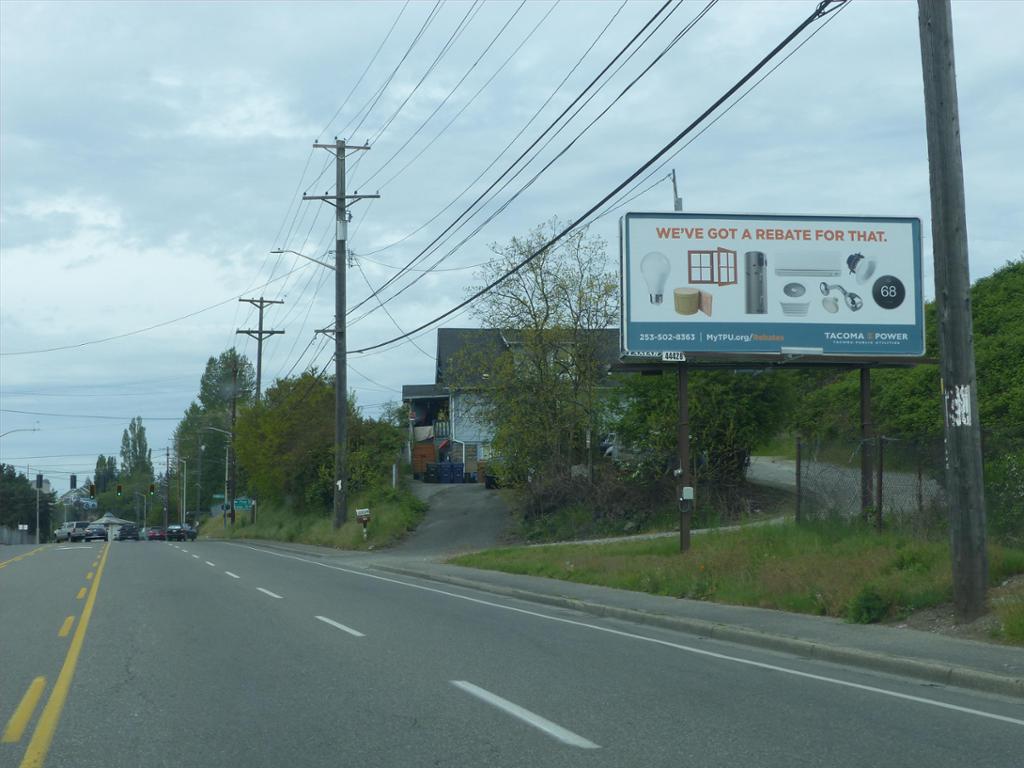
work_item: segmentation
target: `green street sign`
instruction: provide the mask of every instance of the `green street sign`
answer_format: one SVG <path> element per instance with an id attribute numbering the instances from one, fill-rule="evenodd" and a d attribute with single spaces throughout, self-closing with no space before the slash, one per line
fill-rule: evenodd
<path id="1" fill-rule="evenodd" d="M 225 495 L 221 493 L 222 494 L 213 494 L 212 497 L 214 499 L 224 499 Z"/>
<path id="2" fill-rule="evenodd" d="M 251 510 L 252 506 L 252 500 L 248 498 L 245 497 L 241 498 L 236 498 L 234 502 L 234 509 L 237 511 L 247 511 Z"/>

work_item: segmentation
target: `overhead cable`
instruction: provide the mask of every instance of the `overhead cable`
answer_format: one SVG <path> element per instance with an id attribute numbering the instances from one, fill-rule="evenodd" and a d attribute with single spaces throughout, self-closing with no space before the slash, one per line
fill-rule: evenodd
<path id="1" fill-rule="evenodd" d="M 495 280 L 481 288 L 465 300 L 447 311 L 400 336 L 359 349 L 350 350 L 350 354 L 357 354 L 391 345 L 433 325 L 468 305 L 526 266 L 562 239 L 669 152 L 717 109 L 748 82 L 813 22 L 832 11 L 827 10 L 836 0 L 821 0 L 816 9 L 739 80 L 660 150 L 596 203 L 530 255 Z M 838 0 L 841 8 L 849 0 Z"/>

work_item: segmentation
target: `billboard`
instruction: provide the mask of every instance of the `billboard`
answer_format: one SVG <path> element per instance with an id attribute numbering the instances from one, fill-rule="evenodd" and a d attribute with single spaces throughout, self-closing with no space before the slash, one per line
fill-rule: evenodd
<path id="1" fill-rule="evenodd" d="M 688 353 L 722 353 L 741 356 L 789 354 L 862 357 L 911 356 L 924 354 L 921 225 L 919 218 L 837 216 L 799 216 L 637 212 L 624 215 L 620 221 L 621 275 L 621 343 L 623 356 L 678 358 Z"/>

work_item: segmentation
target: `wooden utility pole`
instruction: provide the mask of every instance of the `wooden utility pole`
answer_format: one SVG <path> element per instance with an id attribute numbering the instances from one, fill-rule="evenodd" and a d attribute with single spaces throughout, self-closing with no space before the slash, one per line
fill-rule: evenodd
<path id="1" fill-rule="evenodd" d="M 303 195 L 303 200 L 320 200 L 334 205 L 336 209 L 335 288 L 335 323 L 332 331 L 335 341 L 335 427 L 334 488 L 333 520 L 335 528 L 339 528 L 347 520 L 347 384 L 346 301 L 347 228 L 348 219 L 347 201 L 379 197 L 379 195 L 346 195 L 345 165 L 346 151 L 369 150 L 369 146 L 347 145 L 345 141 L 336 138 L 333 144 L 314 143 L 314 148 L 321 148 L 333 152 L 336 158 L 336 187 L 334 195 Z"/>
<path id="2" fill-rule="evenodd" d="M 970 621 L 984 612 L 988 573 L 980 425 L 978 415 L 963 174 L 953 44 L 950 0 L 918 0 L 931 196 L 932 235 L 945 423 L 946 495 L 949 511 L 955 613 L 960 621 Z"/>
<path id="3" fill-rule="evenodd" d="M 262 296 L 258 299 L 239 299 L 239 302 L 250 303 L 258 308 L 258 329 L 238 329 L 235 333 L 247 335 L 257 340 L 256 394 L 256 400 L 260 400 L 261 392 L 262 350 L 263 338 L 278 334 L 285 334 L 284 330 L 264 330 L 263 323 L 264 308 L 269 305 L 276 304 L 284 304 L 283 300 L 266 300 Z"/>
<path id="4" fill-rule="evenodd" d="M 230 469 L 229 486 L 228 490 L 230 509 L 230 518 L 233 524 L 235 520 L 236 474 L 236 457 L 234 448 L 236 419 L 237 398 L 238 362 L 237 352 L 233 355 L 232 370 L 232 391 L 230 421 L 230 437 L 228 443 L 230 450 L 231 461 L 229 463 Z M 253 509 L 251 515 L 251 522 L 254 522 L 255 514 Z"/>

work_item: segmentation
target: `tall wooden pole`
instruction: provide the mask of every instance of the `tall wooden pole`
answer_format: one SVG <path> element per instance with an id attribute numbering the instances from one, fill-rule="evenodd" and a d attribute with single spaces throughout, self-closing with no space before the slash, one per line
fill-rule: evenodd
<path id="1" fill-rule="evenodd" d="M 949 509 L 955 613 L 960 620 L 970 621 L 984 612 L 988 576 L 981 443 L 974 356 L 966 218 L 950 0 L 919 0 L 919 22 L 924 88 L 931 197 L 932 234 L 945 424 L 946 497 Z"/>

